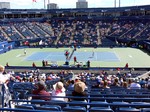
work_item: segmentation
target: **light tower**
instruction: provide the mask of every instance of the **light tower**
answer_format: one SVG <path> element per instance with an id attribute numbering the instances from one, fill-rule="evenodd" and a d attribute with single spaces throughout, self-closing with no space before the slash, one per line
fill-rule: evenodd
<path id="1" fill-rule="evenodd" d="M 78 0 L 76 3 L 76 8 L 88 8 L 88 2 L 85 0 Z"/>
<path id="2" fill-rule="evenodd" d="M 114 0 L 114 6 L 116 9 L 116 0 Z"/>
<path id="3" fill-rule="evenodd" d="M 44 0 L 44 9 L 46 9 L 46 0 Z"/>

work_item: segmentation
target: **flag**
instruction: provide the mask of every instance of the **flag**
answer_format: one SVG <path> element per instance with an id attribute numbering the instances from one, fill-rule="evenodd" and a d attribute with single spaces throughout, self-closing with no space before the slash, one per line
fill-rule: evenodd
<path id="1" fill-rule="evenodd" d="M 32 2 L 38 2 L 36 0 L 32 0 Z"/>

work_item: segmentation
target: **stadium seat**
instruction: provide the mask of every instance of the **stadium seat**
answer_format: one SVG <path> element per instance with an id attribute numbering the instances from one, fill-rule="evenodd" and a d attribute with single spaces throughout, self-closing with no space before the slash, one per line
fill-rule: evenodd
<path id="1" fill-rule="evenodd" d="M 111 108 L 107 107 L 91 107 L 89 110 L 89 112 L 114 112 Z"/>
<path id="2" fill-rule="evenodd" d="M 143 112 L 150 112 L 150 108 L 144 108 L 140 111 Z"/>
<path id="3" fill-rule="evenodd" d="M 68 112 L 86 112 L 86 108 L 85 107 L 77 106 L 67 106 L 69 107 L 65 107 L 64 106 L 63 111 Z"/>
<path id="4" fill-rule="evenodd" d="M 70 106 L 79 106 L 79 105 L 83 107 L 87 108 L 87 104 L 86 103 L 88 102 L 82 101 L 71 101 L 69 105 Z"/>
<path id="5" fill-rule="evenodd" d="M 92 101 L 90 107 L 100 107 L 99 105 L 101 105 L 101 107 L 105 107 L 109 107 L 108 103 L 107 102 L 99 101 Z M 97 106 L 94 104 L 96 104 L 100 104 Z"/>
<path id="6" fill-rule="evenodd" d="M 36 110 L 43 110 L 56 111 L 61 111 L 61 107 L 58 105 L 44 105 L 42 106 L 38 106 L 37 105 Z"/>
<path id="7" fill-rule="evenodd" d="M 61 108 L 66 107 L 66 105 L 67 105 L 65 101 L 62 101 L 52 100 L 48 102 L 50 103 L 48 104 L 59 105 Z"/>
<path id="8" fill-rule="evenodd" d="M 13 108 L 0 108 L 0 111 L 5 112 L 50 112 L 46 110 L 33 110 L 23 109 L 17 108 L 19 109 Z M 51 110 L 51 112 L 52 112 L 52 111 Z"/>
<path id="9" fill-rule="evenodd" d="M 119 112 L 141 112 L 141 110 L 140 109 L 132 108 L 120 108 L 116 111 Z"/>
<path id="10" fill-rule="evenodd" d="M 19 109 L 23 109 L 34 110 L 34 106 L 31 104 L 32 105 L 28 104 L 24 104 L 20 105 L 15 105 L 15 108 Z"/>

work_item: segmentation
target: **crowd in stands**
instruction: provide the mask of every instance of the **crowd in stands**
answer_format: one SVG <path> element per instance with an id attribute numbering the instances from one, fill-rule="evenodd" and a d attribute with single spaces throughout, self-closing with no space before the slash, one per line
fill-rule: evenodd
<path id="1" fill-rule="evenodd" d="M 131 21 L 127 20 L 121 21 L 97 21 L 93 20 L 81 21 L 72 21 L 74 20 L 63 21 L 53 20 L 53 21 L 42 23 L 35 22 L 15 23 L 1 24 L 0 28 L 2 29 L 1 34 L 1 41 L 8 40 L 14 41 L 18 40 L 29 39 L 33 39 L 40 38 L 44 40 L 42 44 L 43 45 L 60 45 L 58 46 L 66 45 L 70 45 L 74 44 L 81 45 L 98 45 L 102 44 L 102 40 L 106 38 L 106 36 L 113 36 L 121 38 L 135 39 L 142 40 L 146 39 L 149 40 L 149 23 L 140 21 L 141 22 L 135 21 Z"/>
<path id="2" fill-rule="evenodd" d="M 142 74 L 137 73 L 135 74 L 131 72 L 126 71 L 128 72 L 117 71 L 116 74 L 108 74 L 107 71 L 101 71 L 98 73 L 91 73 L 90 71 L 86 72 L 85 71 L 78 73 L 75 74 L 71 71 L 67 71 L 63 70 L 58 72 L 52 72 L 44 73 L 39 70 L 34 70 L 27 72 L 28 71 L 22 72 L 13 72 L 15 71 L 6 72 L 4 67 L 0 65 L 0 83 L 2 84 L 6 84 L 8 87 L 12 97 L 12 99 L 16 99 L 18 100 L 27 98 L 29 101 L 29 97 L 30 95 L 30 100 L 59 101 L 69 102 L 74 101 L 81 101 L 88 102 L 87 97 L 93 95 L 113 95 L 123 94 L 126 95 L 132 94 L 135 95 L 140 95 L 144 94 L 145 95 L 149 95 L 150 91 L 150 77 L 144 78 L 140 78 L 138 77 Z M 105 94 L 107 93 L 109 89 L 109 94 Z M 69 96 L 73 96 L 70 99 Z M 97 91 L 94 90 L 96 89 Z M 9 102 L 4 102 L 7 103 Z"/>

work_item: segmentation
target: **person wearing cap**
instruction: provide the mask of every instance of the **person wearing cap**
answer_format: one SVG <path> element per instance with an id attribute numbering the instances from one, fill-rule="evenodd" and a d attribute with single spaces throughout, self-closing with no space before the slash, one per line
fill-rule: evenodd
<path id="1" fill-rule="evenodd" d="M 80 99 L 78 98 L 79 99 L 75 98 L 77 99 L 74 98 L 73 100 L 81 101 L 85 101 L 86 100 L 82 98 L 83 97 L 87 96 L 87 93 L 85 91 L 86 86 L 84 82 L 80 81 L 79 81 L 75 83 L 74 86 L 74 91 L 72 92 L 72 96 L 75 96 L 82 97 Z"/>
<path id="2" fill-rule="evenodd" d="M 52 97 L 52 101 L 53 100 L 65 101 L 65 98 L 57 98 L 57 95 L 59 97 L 60 96 L 61 97 L 65 97 L 66 95 L 64 85 L 62 82 L 58 82 L 54 85 L 53 86 L 54 90 L 52 92 L 52 96 L 56 96 L 56 97 Z"/>
<path id="3" fill-rule="evenodd" d="M 41 80 L 42 81 L 38 81 L 35 85 L 36 89 L 32 91 L 32 94 L 35 95 L 37 96 L 33 96 L 32 99 L 45 100 L 46 101 L 50 100 L 50 93 L 46 91 L 46 86 L 45 82 Z"/>

